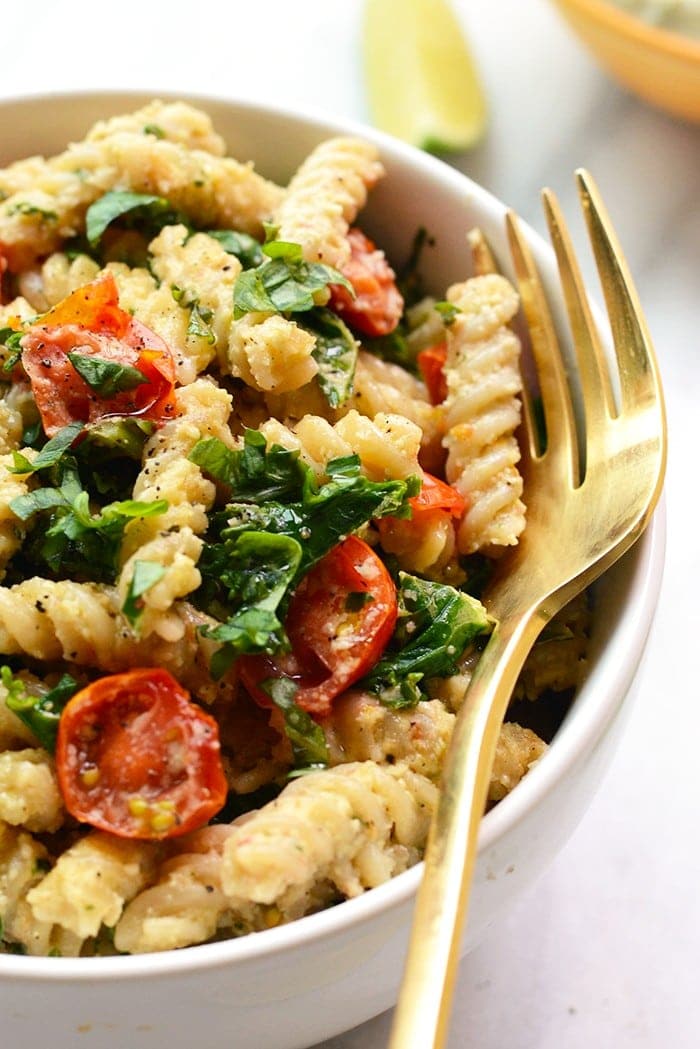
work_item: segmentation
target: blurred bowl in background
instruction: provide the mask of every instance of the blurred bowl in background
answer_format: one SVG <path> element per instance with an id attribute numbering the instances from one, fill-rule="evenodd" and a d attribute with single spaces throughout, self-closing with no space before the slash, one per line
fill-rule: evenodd
<path id="1" fill-rule="evenodd" d="M 616 80 L 644 100 L 677 117 L 700 123 L 700 40 L 650 24 L 604 0 L 553 0 L 572 28 L 587 46 L 601 66 Z"/>

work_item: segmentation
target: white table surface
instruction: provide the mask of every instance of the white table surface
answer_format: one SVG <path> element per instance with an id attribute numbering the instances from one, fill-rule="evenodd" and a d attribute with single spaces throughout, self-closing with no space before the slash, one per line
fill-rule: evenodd
<path id="1" fill-rule="evenodd" d="M 551 868 L 461 967 L 449 1049 L 608 1049 L 691 1049 L 699 1045 L 700 847 L 698 832 L 700 701 L 698 682 L 700 557 L 695 533 L 698 477 L 700 246 L 700 132 L 651 110 L 610 83 L 545 0 L 459 0 L 458 5 L 479 62 L 491 105 L 490 131 L 483 145 L 461 162 L 462 168 L 543 230 L 538 191 L 546 183 L 557 191 L 568 215 L 576 214 L 572 171 L 583 164 L 596 176 L 632 267 L 660 358 L 668 402 L 671 446 L 667 483 L 668 549 L 665 582 L 640 693 L 623 743 L 591 809 Z M 28 0 L 3 7 L 0 97 L 40 91 L 91 87 L 204 92 L 315 108 L 342 117 L 366 119 L 358 50 L 360 0 L 244 0 L 104 4 Z M 386 1044 L 391 1014 L 387 1014 L 324 1044 L 323 1049 L 379 1049 Z"/>

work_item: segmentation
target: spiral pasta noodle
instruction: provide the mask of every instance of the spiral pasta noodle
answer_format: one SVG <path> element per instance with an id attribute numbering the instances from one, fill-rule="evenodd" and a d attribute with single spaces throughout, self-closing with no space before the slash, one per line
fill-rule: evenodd
<path id="1" fill-rule="evenodd" d="M 100 832 L 91 832 L 66 850 L 47 874 L 25 896 L 36 920 L 58 926 L 82 940 L 96 936 L 102 925 L 114 926 L 119 918 L 126 902 L 150 881 L 155 871 L 159 856 L 159 847 L 152 843 L 122 839 Z"/>
<path id="2" fill-rule="evenodd" d="M 514 432 L 520 421 L 519 394 L 521 383 L 518 367 L 519 340 L 506 326 L 518 307 L 517 296 L 506 280 L 497 274 L 473 278 L 448 290 L 448 299 L 460 310 L 449 329 L 447 338 L 448 356 L 445 368 L 448 392 L 444 405 L 445 445 L 447 449 L 446 477 L 468 500 L 469 504 L 458 533 L 459 550 L 465 554 L 512 545 L 524 527 L 525 509 L 521 500 L 522 480 L 516 466 L 520 455 Z"/>
<path id="3" fill-rule="evenodd" d="M 357 138 L 339 137 L 324 141 L 308 156 L 290 181 L 286 194 L 273 213 L 273 220 L 279 228 L 278 237 L 282 240 L 301 244 L 305 259 L 341 268 L 351 256 L 347 236 L 349 226 L 365 203 L 368 191 L 384 173 L 374 146 Z"/>
<path id="4" fill-rule="evenodd" d="M 320 773 L 311 773 L 288 785 L 277 800 L 244 820 L 225 843 L 222 860 L 222 888 L 235 903 L 238 899 L 277 906 L 283 915 L 288 901 L 309 894 L 315 885 L 329 881 L 345 896 L 355 896 L 366 888 L 380 884 L 414 862 L 425 842 L 429 821 L 435 802 L 436 788 L 426 778 L 401 767 L 383 767 L 370 761 L 342 765 Z"/>

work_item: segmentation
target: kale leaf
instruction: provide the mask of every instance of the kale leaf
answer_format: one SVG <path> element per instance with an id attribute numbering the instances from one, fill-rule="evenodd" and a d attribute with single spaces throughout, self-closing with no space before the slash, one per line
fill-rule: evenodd
<path id="1" fill-rule="evenodd" d="M 469 644 L 478 636 L 491 632 L 493 622 L 483 605 L 473 597 L 446 584 L 425 580 L 399 571 L 399 616 L 393 637 L 383 656 L 360 685 L 377 694 L 383 702 L 393 707 L 412 706 L 424 697 L 419 686 L 423 679 L 431 677 L 447 677 L 457 672 L 459 660 Z"/>

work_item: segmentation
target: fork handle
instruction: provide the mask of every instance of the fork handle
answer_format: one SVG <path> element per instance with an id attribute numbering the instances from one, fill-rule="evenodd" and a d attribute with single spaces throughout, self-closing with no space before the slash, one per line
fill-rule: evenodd
<path id="1" fill-rule="evenodd" d="M 423 878 L 418 892 L 406 962 L 388 1049 L 440 1049 L 445 1044 L 462 932 L 477 850 L 479 824 L 484 811 L 498 736 L 512 691 L 526 657 L 545 621 L 533 612 L 501 621 L 495 628 L 480 659 L 457 718 L 444 769 L 440 796 L 428 839 Z"/>

